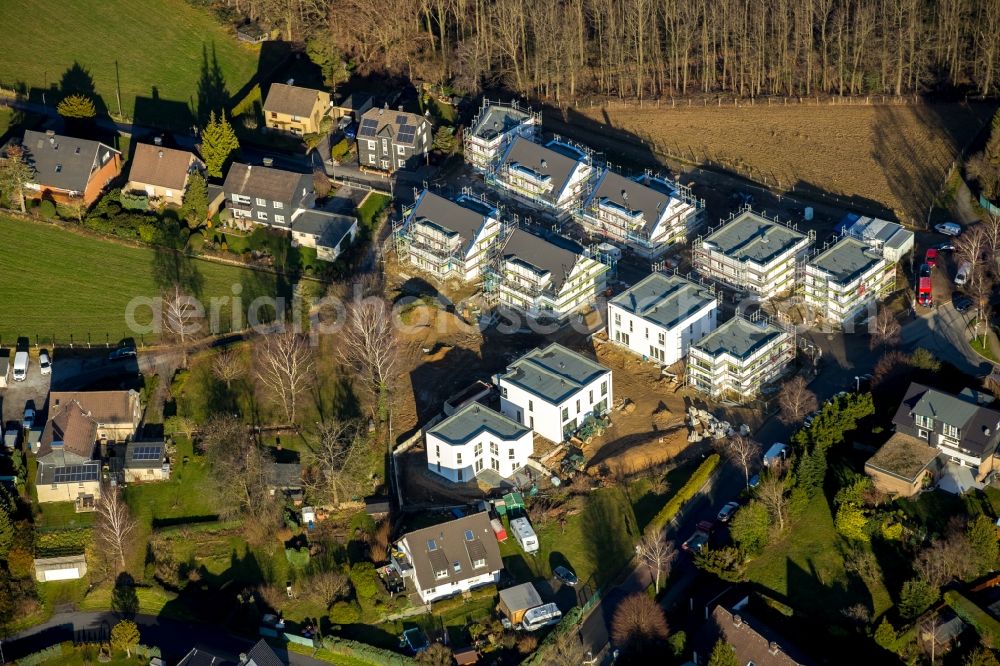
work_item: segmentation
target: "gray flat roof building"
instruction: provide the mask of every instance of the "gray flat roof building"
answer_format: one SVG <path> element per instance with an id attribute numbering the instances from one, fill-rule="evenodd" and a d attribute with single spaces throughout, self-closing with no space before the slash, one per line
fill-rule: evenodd
<path id="1" fill-rule="evenodd" d="M 529 428 L 511 419 L 504 415 L 478 403 L 471 403 L 461 409 L 432 428 L 427 433 L 448 443 L 457 445 L 466 443 L 485 430 L 503 440 L 510 440 L 517 439 L 530 432 Z"/>
<path id="2" fill-rule="evenodd" d="M 512 363 L 505 374 L 501 375 L 501 380 L 509 382 L 554 404 L 559 403 L 603 374 L 611 374 L 609 369 L 592 360 L 557 343 L 552 343 L 546 348 L 532 350 Z"/>
<path id="3" fill-rule="evenodd" d="M 611 304 L 659 326 L 670 329 L 716 300 L 715 295 L 702 286 L 682 277 L 657 272 L 650 275 L 626 291 L 611 300 Z"/>
<path id="4" fill-rule="evenodd" d="M 691 347 L 716 358 L 724 353 L 740 359 L 747 358 L 762 347 L 779 337 L 787 334 L 784 330 L 764 321 L 756 322 L 749 321 L 737 315 Z"/>
<path id="5" fill-rule="evenodd" d="M 751 261 L 763 265 L 808 239 L 806 235 L 746 209 L 734 219 L 704 238 L 703 242 L 710 248 L 718 251 L 737 261 Z"/>
<path id="6" fill-rule="evenodd" d="M 809 261 L 809 265 L 814 267 L 825 273 L 831 281 L 844 285 L 848 284 L 884 260 L 880 253 L 870 248 L 868 244 L 852 237 L 845 237 Z"/>

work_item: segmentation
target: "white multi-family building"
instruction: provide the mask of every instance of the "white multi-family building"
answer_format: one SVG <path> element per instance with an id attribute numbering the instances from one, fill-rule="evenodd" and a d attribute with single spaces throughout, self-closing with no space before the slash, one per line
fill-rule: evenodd
<path id="1" fill-rule="evenodd" d="M 702 276 L 725 283 L 739 290 L 753 292 L 766 299 L 794 289 L 796 282 L 796 267 L 814 238 L 814 233 L 803 234 L 793 227 L 753 212 L 747 207 L 707 234 L 696 238 L 692 246 L 694 269 Z"/>
<path id="2" fill-rule="evenodd" d="M 418 197 L 412 208 L 405 212 L 402 228 L 398 230 L 401 252 L 412 264 L 438 279 L 456 278 L 465 281 L 474 281 L 480 277 L 483 266 L 488 262 L 502 228 L 498 209 L 484 200 L 463 194 L 453 201 L 425 189 Z"/>
<path id="3" fill-rule="evenodd" d="M 520 137 L 535 141 L 541 133 L 541 114 L 519 104 L 515 101 L 507 103 L 484 99 L 479 112 L 463 135 L 465 160 L 478 171 L 485 172 L 497 164 L 515 138 Z"/>
<path id="4" fill-rule="evenodd" d="M 535 349 L 512 363 L 505 372 L 494 379 L 501 393 L 501 411 L 513 420 L 526 425 L 536 433 L 554 442 L 561 442 L 570 437 L 589 416 L 599 417 L 608 410 L 613 400 L 612 371 L 600 364 L 554 342 L 544 349 Z"/>
<path id="5" fill-rule="evenodd" d="M 838 225 L 838 229 L 843 235 L 855 237 L 865 242 L 875 249 L 880 250 L 888 262 L 899 263 L 905 255 L 914 248 L 914 234 L 897 223 L 851 213 L 846 216 Z"/>
<path id="6" fill-rule="evenodd" d="M 807 262 L 805 270 L 805 301 L 813 316 L 839 326 L 858 316 L 870 305 L 876 302 L 892 291 L 895 285 L 895 264 L 886 260 L 881 251 L 854 237 L 846 236 Z"/>
<path id="7" fill-rule="evenodd" d="M 530 428 L 479 403 L 471 403 L 427 431 L 425 437 L 428 469 L 453 482 L 467 482 L 488 469 L 503 478 L 510 478 L 526 463 L 533 450 L 533 434 Z"/>
<path id="8" fill-rule="evenodd" d="M 650 275 L 626 291 L 610 300 L 608 304 L 608 338 L 637 354 L 665 365 L 671 365 L 686 356 L 691 344 L 700 340 L 713 331 L 717 324 L 717 302 L 714 291 L 678 275 L 669 275 L 657 272 Z"/>
<path id="9" fill-rule="evenodd" d="M 491 288 L 496 289 L 499 301 L 502 305 L 522 311 L 533 317 L 549 317 L 560 321 L 584 307 L 595 303 L 598 295 L 605 289 L 609 266 L 594 258 L 591 252 L 569 239 L 553 237 L 546 239 L 515 228 L 509 235 L 499 257 L 499 272 L 496 283 Z"/>
<path id="10" fill-rule="evenodd" d="M 601 172 L 576 217 L 584 228 L 594 234 L 626 246 L 641 256 L 650 259 L 660 256 L 675 243 L 686 242 L 689 235 L 704 222 L 705 202 L 693 196 L 688 188 L 648 175 L 628 178 L 606 168 Z"/>
<path id="11" fill-rule="evenodd" d="M 487 181 L 521 202 L 557 218 L 566 218 L 580 205 L 585 186 L 593 173 L 592 159 L 584 150 L 563 141 L 556 140 L 550 141 L 543 146 L 519 135 L 511 142 L 499 163 L 489 171 Z"/>
<path id="12" fill-rule="evenodd" d="M 740 316 L 736 316 L 690 347 L 687 366 L 688 384 L 713 397 L 723 397 L 740 401 L 750 399 L 759 393 L 762 386 L 778 377 L 795 357 L 795 346 L 793 338 L 789 332 L 764 320 L 751 321 Z"/>

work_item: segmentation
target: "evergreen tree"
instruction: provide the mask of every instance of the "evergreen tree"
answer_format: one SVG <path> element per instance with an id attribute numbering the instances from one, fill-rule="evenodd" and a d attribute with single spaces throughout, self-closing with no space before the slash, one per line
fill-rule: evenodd
<path id="1" fill-rule="evenodd" d="M 896 640 L 897 642 L 897 633 L 891 624 L 884 618 L 876 629 L 873 636 L 876 643 L 887 650 L 894 651 Z"/>
<path id="2" fill-rule="evenodd" d="M 13 544 L 14 536 L 14 528 L 12 518 L 8 508 L 5 504 L 0 504 L 0 559 L 6 559 Z"/>
<path id="3" fill-rule="evenodd" d="M 231 159 L 239 149 L 238 139 L 231 125 L 224 114 L 217 117 L 213 111 L 210 115 L 208 123 L 202 132 L 201 153 L 206 165 L 207 172 L 210 177 L 221 178 Z"/>
<path id="4" fill-rule="evenodd" d="M 18 203 L 22 214 L 26 212 L 24 188 L 35 176 L 36 171 L 25 159 L 22 147 L 18 145 L 12 145 L 7 148 L 7 154 L 5 158 L 0 158 L 0 191 L 6 194 L 11 203 Z"/>
<path id="5" fill-rule="evenodd" d="M 996 526 L 988 516 L 981 514 L 968 523 L 967 535 L 979 573 L 984 574 L 995 569 L 1000 551 L 997 538 Z"/>
<path id="6" fill-rule="evenodd" d="M 207 184 L 205 177 L 201 172 L 197 171 L 189 176 L 187 186 L 183 197 L 182 216 L 190 225 L 197 225 L 204 221 L 207 214 L 208 205 Z"/>
<path id="7" fill-rule="evenodd" d="M 455 149 L 456 141 L 453 127 L 441 126 L 435 134 L 433 148 L 444 153 L 449 155 L 453 153 Z"/>
<path id="8" fill-rule="evenodd" d="M 322 33 L 309 39 L 306 43 L 306 53 L 310 60 L 320 69 L 326 85 L 333 89 L 347 81 L 350 76 L 350 68 L 342 53 L 337 47 L 332 35 Z"/>
<path id="9" fill-rule="evenodd" d="M 74 94 L 66 97 L 57 104 L 57 113 L 64 118 L 69 119 L 79 119 L 81 120 L 92 119 L 96 117 L 96 108 L 93 100 L 86 96 L 81 94 Z"/>
<path id="10" fill-rule="evenodd" d="M 713 649 L 708 662 L 708 666 L 740 666 L 734 648 L 721 637 L 716 643 Z"/>
<path id="11" fill-rule="evenodd" d="M 798 486 L 805 490 L 809 497 L 813 497 L 822 490 L 827 468 L 826 454 L 823 450 L 815 449 L 805 451 L 799 458 L 796 469 L 796 478 Z"/>
<path id="12" fill-rule="evenodd" d="M 932 587 L 929 582 L 921 578 L 914 578 L 905 582 L 900 594 L 899 611 L 903 618 L 909 620 L 916 618 L 936 601 L 939 595 L 938 590 Z"/>

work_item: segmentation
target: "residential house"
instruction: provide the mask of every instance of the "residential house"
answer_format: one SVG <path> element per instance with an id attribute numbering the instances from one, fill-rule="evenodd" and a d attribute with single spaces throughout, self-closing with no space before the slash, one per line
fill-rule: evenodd
<path id="1" fill-rule="evenodd" d="M 396 543 L 391 552 L 391 565 L 404 579 L 410 581 L 422 602 L 426 603 L 465 592 L 471 589 L 497 582 L 503 566 L 496 537 L 490 525 L 488 513 L 484 511 L 434 526 L 407 533 Z"/>
<path id="2" fill-rule="evenodd" d="M 837 226 L 837 232 L 847 236 L 857 238 L 867 243 L 876 250 L 880 250 L 888 262 L 899 263 L 905 255 L 913 249 L 914 241 L 914 233 L 906 229 L 897 223 L 875 218 L 849 213 Z"/>
<path id="3" fill-rule="evenodd" d="M 838 326 L 846 324 L 870 308 L 895 288 L 895 264 L 886 260 L 881 250 L 871 247 L 868 243 L 850 236 L 845 236 L 806 263 L 804 284 L 806 305 L 811 311 L 811 315 Z"/>
<path id="4" fill-rule="evenodd" d="M 54 391 L 49 394 L 49 409 L 52 414 L 56 414 L 67 405 L 74 403 L 80 406 L 97 425 L 96 439 L 117 442 L 124 442 L 134 437 L 141 421 L 143 410 L 139 393 L 134 390 L 106 390 L 102 391 L 74 391 L 68 392 Z"/>
<path id="5" fill-rule="evenodd" d="M 284 666 L 284 662 L 277 656 L 272 648 L 265 640 L 261 639 L 247 652 L 240 655 L 238 661 L 234 662 L 227 658 L 218 655 L 204 648 L 197 647 L 193 648 L 178 662 L 178 666 Z"/>
<path id="6" fill-rule="evenodd" d="M 755 213 L 747 207 L 704 236 L 697 237 L 692 246 L 694 269 L 702 276 L 725 283 L 738 290 L 752 292 L 765 299 L 793 290 L 796 284 L 796 268 L 814 238 L 814 233 L 804 234 L 789 226 Z"/>
<path id="7" fill-rule="evenodd" d="M 303 484 L 302 467 L 299 462 L 291 462 L 281 463 L 273 461 L 266 461 L 265 470 L 269 493 L 273 496 L 279 493 L 300 503 L 303 498 Z"/>
<path id="8" fill-rule="evenodd" d="M 893 419 L 896 431 L 920 439 L 940 452 L 943 462 L 956 468 L 956 475 L 960 478 L 967 472 L 969 485 L 981 484 L 990 473 L 1000 467 L 996 459 L 998 443 L 1000 443 L 1000 411 L 986 405 L 992 403 L 992 397 L 967 388 L 957 394 L 951 394 L 917 383 L 911 383 Z"/>
<path id="9" fill-rule="evenodd" d="M 357 133 L 358 158 L 360 166 L 392 173 L 399 169 L 415 169 L 424 163 L 433 143 L 431 124 L 427 119 L 419 115 L 401 111 L 393 111 L 386 108 L 371 108 L 363 113 Z"/>
<path id="10" fill-rule="evenodd" d="M 425 437 L 428 469 L 453 482 L 463 482 L 472 480 L 486 469 L 503 478 L 510 478 L 526 463 L 533 450 L 533 435 L 531 429 L 518 422 L 479 403 L 470 403 L 427 431 Z"/>
<path id="11" fill-rule="evenodd" d="M 169 204 L 181 207 L 190 173 L 204 168 L 204 164 L 192 152 L 150 144 L 137 144 L 131 158 L 131 164 L 126 191 L 144 193 L 152 203 L 159 205 Z"/>
<path id="12" fill-rule="evenodd" d="M 901 432 L 896 432 L 865 462 L 865 472 L 872 480 L 876 488 L 883 492 L 894 496 L 911 497 L 930 485 L 938 475 L 941 467 L 939 451 L 924 440 Z"/>
<path id="13" fill-rule="evenodd" d="M 493 102 L 484 98 L 480 109 L 467 130 L 463 134 L 465 160 L 476 170 L 484 173 L 497 164 L 515 138 L 522 137 L 533 142 L 539 139 L 541 131 L 541 114 L 519 104 L 515 101 L 509 103 Z"/>
<path id="14" fill-rule="evenodd" d="M 692 195 L 689 188 L 645 174 L 634 178 L 629 178 L 604 168 L 576 216 L 581 225 L 591 233 L 625 246 L 646 259 L 656 259 L 676 243 L 686 243 L 690 234 L 704 222 L 705 202 Z"/>
<path id="15" fill-rule="evenodd" d="M 544 146 L 522 136 L 516 136 L 497 165 L 490 170 L 487 181 L 514 198 L 558 219 L 566 218 L 580 205 L 585 186 L 593 173 L 592 159 L 584 150 L 560 140 L 549 141 Z"/>
<path id="16" fill-rule="evenodd" d="M 713 610 L 712 617 L 719 636 L 732 647 L 736 655 L 736 663 L 743 665 L 766 666 L 807 666 L 817 663 L 803 653 L 777 632 L 748 613 L 745 600 L 729 611 L 720 605 Z M 706 661 L 709 654 L 704 654 Z"/>
<path id="17" fill-rule="evenodd" d="M 335 262 L 351 245 L 357 237 L 359 228 L 357 218 L 321 210 L 298 208 L 293 213 L 288 228 L 294 245 L 316 249 L 318 259 L 329 262 Z M 274 224 L 271 226 L 280 227 L 281 225 Z"/>
<path id="18" fill-rule="evenodd" d="M 121 479 L 126 483 L 150 482 L 168 480 L 170 476 L 170 466 L 167 462 L 164 440 L 130 440 L 123 446 L 116 447 L 116 452 L 121 451 L 121 457 L 119 461 Z"/>
<path id="19" fill-rule="evenodd" d="M 44 428 L 36 456 L 37 466 L 35 483 L 39 502 L 77 502 L 77 510 L 92 510 L 100 494 L 100 478 L 101 464 L 95 457 L 98 438 L 98 422 L 77 402 L 72 399 L 53 409 L 53 415 Z"/>
<path id="20" fill-rule="evenodd" d="M 404 211 L 404 221 L 399 233 L 402 248 L 412 264 L 437 279 L 456 278 L 470 283 L 480 278 L 482 270 L 491 257 L 491 251 L 498 242 L 502 227 L 498 209 L 482 199 L 467 195 L 462 195 L 452 200 L 424 189 L 411 209 Z"/>
<path id="21" fill-rule="evenodd" d="M 763 385 L 777 378 L 795 357 L 794 340 L 789 332 L 765 320 L 753 321 L 737 315 L 700 340 L 691 344 L 687 362 L 688 383 L 695 388 L 714 397 L 723 397 L 743 401 L 753 398 L 759 393 Z"/>
<path id="22" fill-rule="evenodd" d="M 373 101 L 372 96 L 365 93 L 355 92 L 349 94 L 342 100 L 333 104 L 331 112 L 334 118 L 339 119 L 344 117 L 348 117 L 355 122 L 367 111 L 373 107 Z"/>
<path id="23" fill-rule="evenodd" d="M 495 290 L 500 304 L 522 311 L 532 317 L 545 317 L 562 320 L 584 307 L 595 304 L 598 295 L 605 290 L 608 266 L 597 259 L 586 249 L 569 239 L 553 236 L 545 239 L 520 229 L 513 229 L 499 254 L 499 273 L 487 288 Z"/>
<path id="24" fill-rule="evenodd" d="M 608 302 L 607 331 L 608 339 L 645 358 L 651 359 L 665 366 L 672 365 L 686 356 L 691 344 L 702 339 L 717 327 L 718 305 L 714 290 L 680 276 L 657 272 L 650 275 Z"/>
<path id="25" fill-rule="evenodd" d="M 554 442 L 562 442 L 575 433 L 588 417 L 600 417 L 608 411 L 613 402 L 612 371 L 598 363 L 554 342 L 543 349 L 536 349 L 527 353 L 509 365 L 505 373 L 496 376 L 494 382 L 499 388 L 501 396 L 501 412 L 515 421 L 526 425 L 536 433 Z"/>
<path id="26" fill-rule="evenodd" d="M 61 204 L 81 203 L 88 207 L 98 200 L 105 188 L 121 173 L 122 157 L 119 151 L 100 142 L 59 135 L 51 131 L 43 132 L 26 130 L 22 142 L 25 160 L 36 170 L 33 180 L 26 184 L 26 197 L 37 199 L 49 198 Z"/>
<path id="27" fill-rule="evenodd" d="M 327 117 L 331 109 L 331 96 L 329 92 L 291 85 L 292 84 L 273 83 L 270 87 L 263 105 L 263 111 L 266 128 L 271 131 L 300 137 L 307 134 L 314 134 L 320 132 L 323 119 Z"/>

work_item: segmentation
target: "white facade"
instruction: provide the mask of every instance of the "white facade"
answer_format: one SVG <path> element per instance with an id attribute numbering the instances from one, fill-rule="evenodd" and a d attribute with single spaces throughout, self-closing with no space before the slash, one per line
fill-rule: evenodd
<path id="1" fill-rule="evenodd" d="M 713 397 L 724 397 L 742 401 L 750 399 L 757 395 L 764 384 L 777 378 L 795 357 L 794 339 L 787 331 L 764 321 L 752 322 L 737 315 L 697 343 L 691 346 L 687 366 L 688 384 Z"/>
<path id="2" fill-rule="evenodd" d="M 488 469 L 504 478 L 509 478 L 525 465 L 533 450 L 533 433 L 529 428 L 476 402 L 461 409 L 428 431 L 425 436 L 428 468 L 452 482 L 467 482 Z"/>
<path id="3" fill-rule="evenodd" d="M 494 102 L 484 99 L 480 111 L 470 124 L 469 129 L 463 133 L 465 161 L 480 172 L 485 172 L 499 161 L 515 138 L 522 137 L 534 141 L 541 132 L 541 118 L 539 114 L 514 102 L 510 103 Z"/>
<path id="4" fill-rule="evenodd" d="M 590 156 L 581 149 L 561 141 L 551 141 L 542 146 L 522 137 L 516 137 L 511 143 L 499 164 L 492 171 L 486 180 L 520 201 L 560 218 L 568 217 L 581 203 L 586 185 L 594 172 Z"/>
<path id="5" fill-rule="evenodd" d="M 812 315 L 822 318 L 833 324 L 840 325 L 858 316 L 870 305 L 880 300 L 895 287 L 895 264 L 887 261 L 880 251 L 853 237 L 847 236 L 806 263 L 805 280 L 805 301 Z"/>
<path id="6" fill-rule="evenodd" d="M 692 343 L 699 341 L 717 327 L 717 301 L 713 292 L 683 277 L 654 273 L 608 302 L 607 332 L 609 340 L 628 349 L 636 354 L 666 366 L 672 365 L 686 356 Z"/>
<path id="7" fill-rule="evenodd" d="M 530 352 L 511 364 L 506 373 L 497 377 L 501 395 L 501 411 L 510 418 L 529 427 L 536 433 L 554 442 L 563 442 L 576 431 L 588 416 L 600 416 L 608 411 L 613 402 L 612 371 L 555 343 L 543 349 Z"/>

